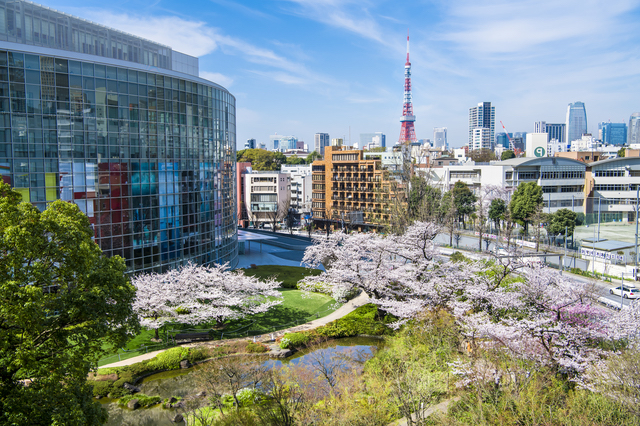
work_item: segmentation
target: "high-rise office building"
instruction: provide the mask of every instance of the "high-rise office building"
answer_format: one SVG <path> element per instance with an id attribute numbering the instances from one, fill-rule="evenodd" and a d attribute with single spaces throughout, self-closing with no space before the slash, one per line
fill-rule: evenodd
<path id="1" fill-rule="evenodd" d="M 510 137 L 514 136 L 510 132 L 508 135 L 504 132 L 500 132 L 495 135 L 495 145 L 496 147 L 500 146 L 506 149 L 511 149 L 510 144 Z"/>
<path id="2" fill-rule="evenodd" d="M 566 118 L 566 136 L 565 141 L 570 145 L 572 141 L 581 139 L 583 134 L 587 134 L 587 122 L 586 109 L 584 103 L 580 101 L 568 104 Z"/>
<path id="3" fill-rule="evenodd" d="M 330 141 L 329 134 L 327 133 L 316 133 L 314 136 L 314 148 L 316 152 L 323 156 L 324 156 L 324 153 L 325 147 L 330 145 Z"/>
<path id="4" fill-rule="evenodd" d="M 235 186 L 236 152 L 235 99 L 223 86 L 198 77 L 198 59 L 157 43 L 21 0 L 4 1 L 0 2 L 0 172 L 2 179 L 22 195 L 22 199 L 44 211 L 47 204 L 58 199 L 75 203 L 87 216 L 95 232 L 95 241 L 107 256 L 119 255 L 124 258 L 129 272 L 161 272 L 189 261 L 200 264 L 237 263 L 237 230 Z"/>
<path id="5" fill-rule="evenodd" d="M 297 146 L 298 139 L 293 136 L 284 136 L 275 134 L 270 136 L 270 140 L 274 151 L 278 151 L 283 152 L 289 149 L 295 150 Z"/>
<path id="6" fill-rule="evenodd" d="M 386 137 L 383 133 L 379 132 L 373 133 L 360 133 L 360 148 L 363 149 L 374 147 L 386 147 Z"/>
<path id="7" fill-rule="evenodd" d="M 629 122 L 628 133 L 628 144 L 640 144 L 640 112 L 636 112 L 631 114 Z"/>
<path id="8" fill-rule="evenodd" d="M 256 147 L 256 140 L 252 138 L 247 140 L 244 146 L 245 149 L 255 149 Z"/>
<path id="9" fill-rule="evenodd" d="M 448 149 L 447 132 L 447 127 L 442 127 L 438 128 L 434 128 L 433 145 L 434 148 L 439 148 Z"/>
<path id="10" fill-rule="evenodd" d="M 605 145 L 624 145 L 627 141 L 627 123 L 620 123 L 602 122 L 598 124 L 599 133 L 599 137 Z"/>
<path id="11" fill-rule="evenodd" d="M 493 149 L 493 145 L 495 132 L 495 107 L 491 106 L 491 102 L 483 102 L 469 109 L 469 150 L 486 149 Z"/>
<path id="12" fill-rule="evenodd" d="M 565 133 L 566 125 L 563 123 L 558 124 L 548 123 L 544 121 L 539 121 L 534 123 L 534 133 L 548 133 L 548 141 L 555 140 L 559 142 L 565 142 L 566 135 Z"/>

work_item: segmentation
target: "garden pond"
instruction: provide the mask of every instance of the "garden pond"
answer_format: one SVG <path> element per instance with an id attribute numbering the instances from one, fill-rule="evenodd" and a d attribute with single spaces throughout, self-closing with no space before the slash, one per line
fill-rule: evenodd
<path id="1" fill-rule="evenodd" d="M 266 364 L 276 368 L 286 364 L 298 365 L 310 361 L 310 357 L 319 356 L 329 358 L 347 354 L 352 357 L 363 358 L 370 357 L 385 342 L 381 339 L 365 337 L 355 337 L 332 340 L 327 342 L 312 350 L 302 350 L 283 360 L 265 360 Z M 197 370 L 198 366 L 187 369 L 167 371 L 155 374 L 142 380 L 138 385 L 142 393 L 151 396 L 158 396 L 162 399 L 173 397 L 183 397 L 192 396 L 201 392 L 196 383 L 195 376 L 192 372 Z M 176 413 L 171 409 L 163 409 L 160 404 L 150 408 L 142 408 L 135 410 L 123 409 L 117 405 L 117 401 L 104 398 L 100 400 L 109 415 L 107 426 L 176 426 L 170 419 Z"/>

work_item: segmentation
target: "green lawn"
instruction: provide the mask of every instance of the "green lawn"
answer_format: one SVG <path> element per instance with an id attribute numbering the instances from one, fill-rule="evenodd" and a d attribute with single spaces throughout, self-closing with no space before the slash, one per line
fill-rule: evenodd
<path id="1" fill-rule="evenodd" d="M 274 307 L 267 312 L 236 320 L 227 321 L 223 330 L 217 331 L 216 335 L 220 338 L 221 332 L 223 338 L 231 338 L 266 334 L 275 330 L 283 329 L 315 319 L 317 314 L 318 318 L 324 317 L 337 309 L 338 305 L 330 296 L 314 293 L 305 293 L 299 290 L 289 289 L 279 289 L 283 296 L 283 303 Z M 167 346 L 150 341 L 154 336 L 154 330 L 144 330 L 128 343 L 126 349 L 133 352 L 126 352 L 121 349 L 100 360 L 98 364 L 100 366 L 133 357 L 149 351 L 159 350 Z M 204 324 L 196 327 L 179 324 L 171 324 L 169 330 L 178 330 L 193 329 L 208 330 L 212 324 Z M 162 338 L 166 336 L 166 328 L 159 331 Z"/>
<path id="2" fill-rule="evenodd" d="M 318 276 L 323 271 L 316 269 L 311 269 L 303 267 L 272 265 L 259 265 L 254 268 L 250 268 L 242 269 L 246 275 L 255 277 L 261 279 L 265 279 L 273 277 L 278 281 L 282 283 L 281 287 L 288 288 L 296 288 L 297 283 L 306 276 Z"/>

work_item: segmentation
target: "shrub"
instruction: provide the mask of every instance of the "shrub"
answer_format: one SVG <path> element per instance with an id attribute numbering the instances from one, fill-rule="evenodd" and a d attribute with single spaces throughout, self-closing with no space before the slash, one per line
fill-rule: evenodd
<path id="1" fill-rule="evenodd" d="M 263 398 L 263 394 L 259 390 L 251 388 L 244 388 L 240 390 L 236 395 L 241 407 L 246 407 L 254 405 L 260 402 Z"/>
<path id="2" fill-rule="evenodd" d="M 377 306 L 371 304 L 367 304 L 358 308 L 344 317 L 331 322 L 324 326 L 320 327 L 315 330 L 318 334 L 328 337 L 350 337 L 360 335 L 384 335 L 389 334 L 393 331 L 386 325 L 398 319 L 391 315 L 386 315 L 382 318 Z"/>
<path id="3" fill-rule="evenodd" d="M 89 381 L 87 382 L 93 386 L 93 396 L 107 396 L 112 390 L 112 386 L 113 382 L 109 381 Z"/>
<path id="4" fill-rule="evenodd" d="M 468 262 L 470 259 L 465 256 L 460 252 L 459 251 L 455 251 L 450 257 L 450 260 L 453 262 Z"/>
<path id="5" fill-rule="evenodd" d="M 280 348 L 285 349 L 299 347 L 306 345 L 311 340 L 309 332 L 296 332 L 294 333 L 286 333 L 282 339 L 280 343 Z"/>
<path id="6" fill-rule="evenodd" d="M 180 361 L 187 359 L 189 352 L 188 348 L 179 347 L 175 347 L 156 355 L 154 359 L 149 360 L 148 365 L 152 370 L 167 370 L 176 369 L 180 368 Z"/>
<path id="7" fill-rule="evenodd" d="M 192 364 L 210 357 L 210 352 L 208 348 L 202 347 L 198 347 L 196 348 L 191 348 L 187 356 L 187 360 Z"/>
<path id="8" fill-rule="evenodd" d="M 138 399 L 138 402 L 142 408 L 143 407 L 147 408 L 160 403 L 162 399 L 158 396 L 148 396 L 140 393 L 135 395 L 128 395 L 123 397 L 118 400 L 118 405 L 122 407 L 126 407 L 129 401 L 133 399 Z"/>
<path id="9" fill-rule="evenodd" d="M 268 351 L 268 348 L 262 344 L 261 343 L 257 343 L 249 342 L 246 348 L 247 352 L 252 353 L 264 353 Z"/>

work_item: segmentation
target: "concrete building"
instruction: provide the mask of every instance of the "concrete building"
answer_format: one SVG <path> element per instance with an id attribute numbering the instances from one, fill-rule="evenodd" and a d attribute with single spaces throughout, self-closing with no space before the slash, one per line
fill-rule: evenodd
<path id="1" fill-rule="evenodd" d="M 243 175 L 244 179 L 245 193 L 245 204 L 247 207 L 247 214 L 251 225 L 262 228 L 265 224 L 273 222 L 274 218 L 278 221 L 282 220 L 288 211 L 291 187 L 291 176 L 285 173 L 274 171 L 252 171 Z"/>
<path id="2" fill-rule="evenodd" d="M 491 102 L 483 102 L 469 109 L 469 139 L 468 146 L 470 150 L 487 149 L 493 150 L 493 148 L 495 129 L 495 107 L 491 106 Z"/>
<path id="3" fill-rule="evenodd" d="M 247 140 L 244 146 L 245 149 L 255 149 L 256 147 L 256 140 L 252 138 Z"/>
<path id="4" fill-rule="evenodd" d="M 526 138 L 526 157 L 547 157 L 548 141 L 548 135 L 545 133 L 527 133 Z"/>
<path id="5" fill-rule="evenodd" d="M 237 263 L 236 156 L 235 97 L 224 87 L 199 77 L 198 58 L 175 51 L 170 47 L 81 19 L 26 1 L 0 1 L 0 171 L 2 179 L 17 190 L 24 200 L 41 210 L 57 199 L 75 203 L 87 216 L 95 232 L 95 241 L 107 256 L 119 255 L 124 258 L 129 272 L 162 272 L 190 261 L 198 264 Z"/>
<path id="6" fill-rule="evenodd" d="M 352 149 L 340 146 L 326 147 L 326 154 L 323 160 L 314 161 L 312 165 L 312 207 L 314 224 L 319 227 L 332 226 L 336 227 L 343 221 L 363 229 L 382 223 L 387 223 L 389 219 L 389 213 L 385 206 L 389 196 L 389 182 L 387 178 L 389 172 L 383 168 L 381 160 L 377 159 L 365 159 L 362 150 Z"/>
<path id="7" fill-rule="evenodd" d="M 360 149 L 370 149 L 375 147 L 380 148 L 386 148 L 386 135 L 381 132 L 377 132 L 373 133 L 360 133 Z"/>
<path id="8" fill-rule="evenodd" d="M 465 164 L 430 170 L 429 181 L 443 191 L 449 191 L 458 180 L 467 184 L 477 195 L 482 187 L 489 186 L 495 186 L 505 188 L 509 193 L 513 193 L 520 183 L 535 181 L 543 189 L 543 207 L 545 213 L 552 213 L 562 208 L 567 208 L 577 212 L 583 212 L 586 165 L 578 161 L 555 157 L 541 157 L 539 158 L 516 158 L 487 165 Z"/>
<path id="9" fill-rule="evenodd" d="M 640 157 L 624 157 L 597 161 L 589 164 L 585 179 L 585 195 L 588 199 L 585 211 L 588 221 L 592 223 L 597 221 L 598 214 L 601 222 L 634 222 L 635 216 L 637 189 L 640 184 Z"/>
<path id="10" fill-rule="evenodd" d="M 311 213 L 312 184 L 311 164 L 307 165 L 281 165 L 281 173 L 284 173 L 290 176 L 291 188 L 291 200 L 290 207 L 295 210 L 296 217 L 299 223 L 301 218 Z"/>
<path id="11" fill-rule="evenodd" d="M 447 127 L 436 127 L 434 129 L 433 144 L 433 148 L 440 148 L 445 150 L 448 149 L 447 131 Z"/>

